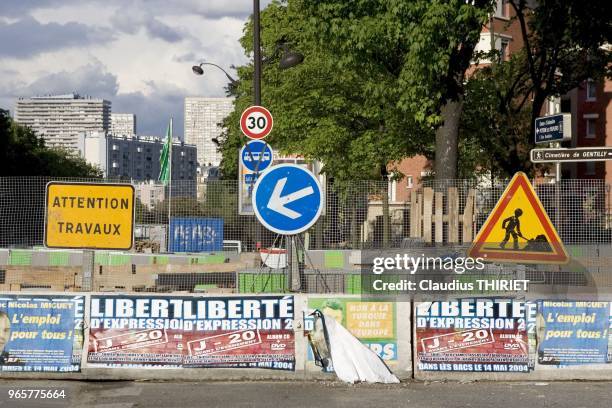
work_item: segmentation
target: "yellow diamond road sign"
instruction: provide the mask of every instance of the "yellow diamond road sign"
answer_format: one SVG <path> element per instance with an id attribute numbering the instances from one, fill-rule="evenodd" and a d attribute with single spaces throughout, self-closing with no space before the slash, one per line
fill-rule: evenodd
<path id="1" fill-rule="evenodd" d="M 51 182 L 47 184 L 45 231 L 45 246 L 53 248 L 102 249 L 129 250 L 133 247 L 134 227 L 134 187 L 130 184 L 94 184 Z"/>

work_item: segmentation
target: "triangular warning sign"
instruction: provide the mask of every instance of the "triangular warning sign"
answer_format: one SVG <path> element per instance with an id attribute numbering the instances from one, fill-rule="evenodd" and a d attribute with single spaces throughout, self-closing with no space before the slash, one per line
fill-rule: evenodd
<path id="1" fill-rule="evenodd" d="M 484 224 L 477 235 L 472 246 L 467 255 L 473 258 L 481 257 L 493 261 L 512 263 L 549 264 L 563 264 L 569 261 L 567 253 L 557 233 L 526 175 L 519 171 L 514 176 Z"/>

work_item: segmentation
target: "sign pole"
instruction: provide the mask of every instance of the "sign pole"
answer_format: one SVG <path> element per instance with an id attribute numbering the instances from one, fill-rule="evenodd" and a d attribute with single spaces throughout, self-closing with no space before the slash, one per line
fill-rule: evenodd
<path id="1" fill-rule="evenodd" d="M 167 252 L 170 252 L 170 238 L 171 230 L 170 232 L 171 212 L 171 206 L 172 184 L 172 154 L 173 156 L 172 147 L 173 143 L 172 139 L 173 129 L 173 119 L 171 116 L 170 121 L 170 132 L 171 138 L 170 136 L 169 153 L 169 167 L 168 194 L 169 192 L 168 201 L 168 215 L 167 238 Z"/>
<path id="2" fill-rule="evenodd" d="M 299 262 L 298 255 L 298 248 L 296 244 L 296 236 L 294 235 L 289 236 L 287 241 L 288 245 L 287 251 L 289 256 L 288 261 L 288 268 L 290 272 L 291 290 L 293 292 L 297 292 L 301 290 L 301 282 Z"/>
<path id="3" fill-rule="evenodd" d="M 93 283 L 92 280 L 93 273 L 95 266 L 95 254 L 94 250 L 84 250 L 83 253 L 82 276 L 82 280 L 81 289 L 88 292 L 92 290 Z"/>
<path id="4" fill-rule="evenodd" d="M 560 211 L 559 207 L 560 203 L 559 193 L 561 178 L 561 162 L 557 161 L 555 164 L 555 220 L 555 224 L 556 228 L 559 228 L 559 215 Z M 551 146 L 559 148 L 561 147 L 561 143 L 551 143 Z"/>

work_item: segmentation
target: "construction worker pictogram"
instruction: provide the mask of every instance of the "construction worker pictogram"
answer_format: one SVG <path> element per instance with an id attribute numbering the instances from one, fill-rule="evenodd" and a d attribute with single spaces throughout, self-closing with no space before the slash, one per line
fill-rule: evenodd
<path id="1" fill-rule="evenodd" d="M 503 240 L 500 244 L 500 248 L 504 249 L 506 244 L 511 236 L 512 236 L 514 244 L 513 247 L 515 249 L 519 249 L 518 241 L 518 237 L 526 239 L 522 234 L 520 230 L 520 219 L 519 219 L 523 212 L 520 208 L 519 208 L 514 211 L 514 215 L 506 218 L 502 223 L 502 227 L 506 232 L 505 236 Z"/>
<path id="2" fill-rule="evenodd" d="M 482 257 L 490 261 L 514 263 L 546 263 L 563 264 L 568 262 L 569 258 L 556 230 L 543 207 L 526 175 L 519 171 L 512 179 L 491 213 L 477 235 L 468 253 L 471 258 Z"/>

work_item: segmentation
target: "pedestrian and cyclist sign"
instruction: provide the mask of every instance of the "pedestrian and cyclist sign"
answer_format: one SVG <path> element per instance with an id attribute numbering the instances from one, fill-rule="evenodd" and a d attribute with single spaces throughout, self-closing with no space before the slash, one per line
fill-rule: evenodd
<path id="1" fill-rule="evenodd" d="M 514 176 L 477 235 L 468 253 L 473 258 L 482 257 L 489 261 L 512 263 L 551 264 L 563 264 L 569 261 L 567 253 L 556 230 L 543 207 L 526 175 L 519 171 Z"/>
<path id="2" fill-rule="evenodd" d="M 270 168 L 261 175 L 255 185 L 253 192 L 253 206 L 256 217 L 270 231 L 285 235 L 295 235 L 307 230 L 315 223 L 321 214 L 323 206 L 323 195 L 321 187 L 315 175 L 300 166 L 292 164 L 282 164 Z"/>
<path id="3" fill-rule="evenodd" d="M 265 138 L 271 131 L 273 126 L 273 118 L 270 112 L 265 108 L 261 106 L 251 106 L 242 113 L 240 121 L 240 126 L 244 135 L 251 139 L 258 140 Z"/>
<path id="4" fill-rule="evenodd" d="M 134 235 L 134 188 L 131 184 L 75 183 L 51 182 L 47 184 L 45 228 L 44 241 L 46 247 L 55 248 L 103 249 L 128 250 L 132 248 Z"/>

